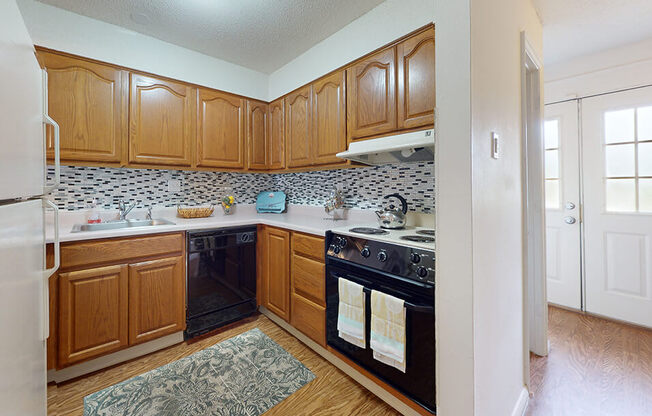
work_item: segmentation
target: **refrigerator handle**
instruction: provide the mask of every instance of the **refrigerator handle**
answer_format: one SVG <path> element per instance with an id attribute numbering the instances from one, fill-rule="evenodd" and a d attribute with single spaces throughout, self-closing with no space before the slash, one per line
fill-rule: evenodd
<path id="1" fill-rule="evenodd" d="M 57 206 L 52 202 L 46 198 L 41 199 L 43 200 L 44 208 L 49 207 L 54 210 L 54 262 L 53 267 L 44 269 L 44 279 L 46 280 L 57 271 L 60 265 L 60 251 L 59 228 L 59 210 Z"/>
<path id="2" fill-rule="evenodd" d="M 54 130 L 54 141 L 53 145 L 54 151 L 54 167 L 55 173 L 54 182 L 50 184 L 46 184 L 44 188 L 44 194 L 48 194 L 58 188 L 60 183 L 60 128 L 58 124 L 48 115 L 44 113 L 44 123 L 52 125 Z M 46 173 L 47 171 L 47 159 L 46 162 Z"/>

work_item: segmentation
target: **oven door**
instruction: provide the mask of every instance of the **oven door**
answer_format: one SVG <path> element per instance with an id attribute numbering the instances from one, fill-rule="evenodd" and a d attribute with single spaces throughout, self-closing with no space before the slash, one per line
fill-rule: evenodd
<path id="1" fill-rule="evenodd" d="M 326 268 L 327 314 L 327 344 L 333 348 L 433 413 L 435 412 L 435 328 L 434 303 L 434 288 L 426 288 L 417 282 L 398 281 L 397 286 L 397 279 L 351 266 L 340 267 L 329 263 Z M 369 346 L 371 313 L 371 290 L 376 290 L 403 299 L 406 303 L 406 373 L 374 359 L 373 352 Z M 344 278 L 364 286 L 366 294 L 366 313 L 365 326 L 367 347 L 363 349 L 348 343 L 338 336 L 337 319 L 339 298 L 338 293 L 338 278 Z"/>

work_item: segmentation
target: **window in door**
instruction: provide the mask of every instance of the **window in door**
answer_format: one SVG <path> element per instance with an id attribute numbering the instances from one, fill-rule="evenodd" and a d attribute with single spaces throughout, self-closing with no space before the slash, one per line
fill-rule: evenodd
<path id="1" fill-rule="evenodd" d="M 559 119 L 553 119 L 544 121 L 545 170 L 545 205 L 546 209 L 560 209 L 560 204 L 561 198 L 560 194 L 561 190 L 560 182 L 560 151 L 559 130 L 560 126 Z"/>
<path id="2" fill-rule="evenodd" d="M 604 137 L 605 205 L 607 212 L 652 213 L 652 106 L 622 109 L 604 112 Z"/>

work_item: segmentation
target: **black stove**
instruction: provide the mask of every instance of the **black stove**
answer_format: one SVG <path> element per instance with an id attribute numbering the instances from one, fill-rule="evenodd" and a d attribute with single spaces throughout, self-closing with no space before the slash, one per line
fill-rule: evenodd
<path id="1" fill-rule="evenodd" d="M 374 235 L 364 236 L 355 236 L 340 234 L 329 231 L 326 235 L 326 327 L 328 345 L 336 350 L 410 398 L 431 413 L 435 414 L 435 317 L 434 308 L 435 280 L 434 269 L 435 265 L 434 250 L 411 247 L 397 243 L 375 240 Z M 371 291 L 378 291 L 402 299 L 405 307 L 406 316 L 405 373 L 375 359 L 370 345 Z M 344 279 L 361 285 L 365 294 L 365 320 L 366 344 L 364 349 L 352 344 L 340 337 L 337 327 L 339 300 L 338 279 Z M 360 233 L 357 228 L 349 231 Z M 420 238 L 432 238 L 424 236 L 414 236 Z M 384 231 L 368 227 L 372 230 Z"/>
<path id="2" fill-rule="evenodd" d="M 379 228 L 365 227 L 357 227 L 349 230 L 349 232 L 368 235 L 384 235 L 390 233 L 387 231 Z"/>
<path id="3" fill-rule="evenodd" d="M 403 240 L 412 242 L 425 243 L 430 243 L 435 241 L 434 237 L 415 235 L 409 235 L 405 236 L 401 236 L 400 239 Z"/>

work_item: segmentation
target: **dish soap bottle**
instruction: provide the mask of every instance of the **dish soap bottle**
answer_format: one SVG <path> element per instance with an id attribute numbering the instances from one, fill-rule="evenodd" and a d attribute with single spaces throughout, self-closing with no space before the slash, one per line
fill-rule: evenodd
<path id="1" fill-rule="evenodd" d="M 87 221 L 89 224 L 100 223 L 101 221 L 97 201 L 96 199 L 93 199 L 90 208 L 90 212 Z"/>

